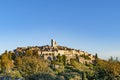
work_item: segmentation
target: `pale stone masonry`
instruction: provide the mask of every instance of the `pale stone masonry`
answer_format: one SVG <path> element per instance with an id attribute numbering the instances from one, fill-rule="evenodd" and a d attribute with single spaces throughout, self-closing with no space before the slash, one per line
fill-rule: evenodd
<path id="1" fill-rule="evenodd" d="M 52 47 L 56 47 L 57 46 L 57 42 L 56 41 L 52 39 L 51 41 L 51 45 Z"/>
<path id="2" fill-rule="evenodd" d="M 83 63 L 87 63 L 85 62 L 89 63 L 93 63 L 93 62 L 95 59 L 94 55 L 88 53 L 84 51 L 79 50 L 70 48 L 64 46 L 60 46 L 56 44 L 58 43 L 56 41 L 52 39 L 51 41 L 51 45 L 41 46 L 29 47 L 25 48 L 26 47 L 21 48 L 23 47 L 20 47 L 15 50 L 16 55 L 19 51 L 20 52 L 24 54 L 24 51 L 30 49 L 28 50 L 33 50 L 38 52 L 38 54 L 44 58 L 46 60 L 54 60 L 55 58 L 58 54 L 63 55 L 65 55 L 67 58 L 67 62 L 69 63 L 71 59 L 76 59 L 76 56 L 78 58 L 79 62 Z M 83 55 L 89 57 L 89 59 L 85 59 L 83 56 Z"/>

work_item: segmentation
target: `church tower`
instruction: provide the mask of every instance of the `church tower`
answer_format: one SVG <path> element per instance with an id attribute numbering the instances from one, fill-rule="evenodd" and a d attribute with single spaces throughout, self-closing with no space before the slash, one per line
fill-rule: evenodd
<path id="1" fill-rule="evenodd" d="M 56 47 L 57 46 L 57 42 L 56 41 L 52 39 L 51 41 L 51 45 L 52 47 Z"/>

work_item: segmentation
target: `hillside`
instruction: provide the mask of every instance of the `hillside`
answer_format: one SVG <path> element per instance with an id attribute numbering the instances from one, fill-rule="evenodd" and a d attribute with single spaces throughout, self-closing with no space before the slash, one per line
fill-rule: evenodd
<path id="1" fill-rule="evenodd" d="M 97 54 L 96 55 L 92 55 L 84 51 L 74 49 L 63 46 L 61 46 L 57 45 L 56 41 L 52 40 L 51 41 L 51 45 L 40 46 L 24 47 L 19 47 L 12 51 L 5 51 L 0 57 L 0 75 L 1 75 L 0 79 L 3 78 L 15 79 L 34 80 L 120 80 L 120 63 L 117 59 L 115 60 L 112 58 L 111 58 L 107 61 L 108 60 L 103 60 L 99 58 Z"/>

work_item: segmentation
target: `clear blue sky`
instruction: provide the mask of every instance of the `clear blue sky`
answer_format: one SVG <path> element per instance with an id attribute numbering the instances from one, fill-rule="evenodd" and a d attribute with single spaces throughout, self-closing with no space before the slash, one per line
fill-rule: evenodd
<path id="1" fill-rule="evenodd" d="M 120 58 L 120 0 L 1 0 L 0 3 L 0 53 L 3 53 L 5 49 L 6 50 L 12 50 L 20 46 L 33 46 L 37 45 L 39 46 L 43 45 L 50 44 L 50 39 L 54 39 L 59 43 L 57 44 L 64 45 L 70 47 L 79 49 L 84 50 L 93 54 L 98 53 L 99 56 L 105 59 L 109 58 L 111 56 L 116 56 Z"/>

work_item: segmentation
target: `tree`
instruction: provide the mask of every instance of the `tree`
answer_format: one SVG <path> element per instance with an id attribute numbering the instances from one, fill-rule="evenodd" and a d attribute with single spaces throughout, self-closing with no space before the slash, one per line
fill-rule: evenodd
<path id="1" fill-rule="evenodd" d="M 11 54 L 10 56 L 6 50 L 1 56 L 1 67 L 2 71 L 6 73 L 6 72 L 10 72 L 10 69 L 14 67 L 13 62 L 11 58 Z"/>
<path id="2" fill-rule="evenodd" d="M 19 71 L 22 75 L 23 77 L 28 76 L 35 74 L 37 74 L 43 72 L 44 73 L 45 72 L 49 72 L 50 70 L 48 66 L 48 63 L 41 59 L 34 56 L 25 56 L 21 58 L 22 64 L 21 63 L 18 65 L 17 66 L 19 67 L 17 67 Z M 19 62 L 19 59 L 18 60 Z"/>
<path id="3" fill-rule="evenodd" d="M 115 61 L 114 60 L 112 56 L 111 56 L 109 60 L 111 62 Z"/>
<path id="4" fill-rule="evenodd" d="M 66 56 L 64 55 L 62 55 L 63 64 L 66 65 Z"/>
<path id="5" fill-rule="evenodd" d="M 56 57 L 57 57 L 57 61 L 60 62 L 62 62 L 63 61 L 62 56 L 61 57 L 59 53 Z"/>
<path id="6" fill-rule="evenodd" d="M 18 68 L 20 67 L 21 64 L 22 66 L 22 58 L 20 57 L 16 57 L 14 61 L 15 66 Z"/>
<path id="7" fill-rule="evenodd" d="M 33 55 L 39 58 L 38 50 L 33 50 Z"/>
<path id="8" fill-rule="evenodd" d="M 84 72 L 82 72 L 82 80 L 87 80 L 86 75 L 86 73 Z"/>
<path id="9" fill-rule="evenodd" d="M 95 56 L 95 60 L 94 65 L 97 65 L 98 59 L 98 54 L 96 52 Z"/>
<path id="10" fill-rule="evenodd" d="M 27 56 L 32 56 L 33 54 L 32 50 L 26 50 L 26 52 L 25 52 Z"/>
<path id="11" fill-rule="evenodd" d="M 76 61 L 79 62 L 79 57 L 76 53 L 75 57 L 76 55 Z"/>
<path id="12" fill-rule="evenodd" d="M 117 56 L 115 62 L 119 62 L 118 58 Z"/>
<path id="13" fill-rule="evenodd" d="M 120 66 L 119 68 L 120 64 L 119 62 L 113 62 L 115 61 L 110 62 L 112 61 L 107 61 L 98 59 L 97 65 L 95 67 L 95 77 L 96 79 L 105 80 L 115 80 L 116 78 L 120 79 L 120 75 L 119 77 L 120 71 L 119 72 L 120 68 Z"/>
<path id="14" fill-rule="evenodd" d="M 95 57 L 95 59 L 98 59 L 98 54 L 96 52 Z"/>

